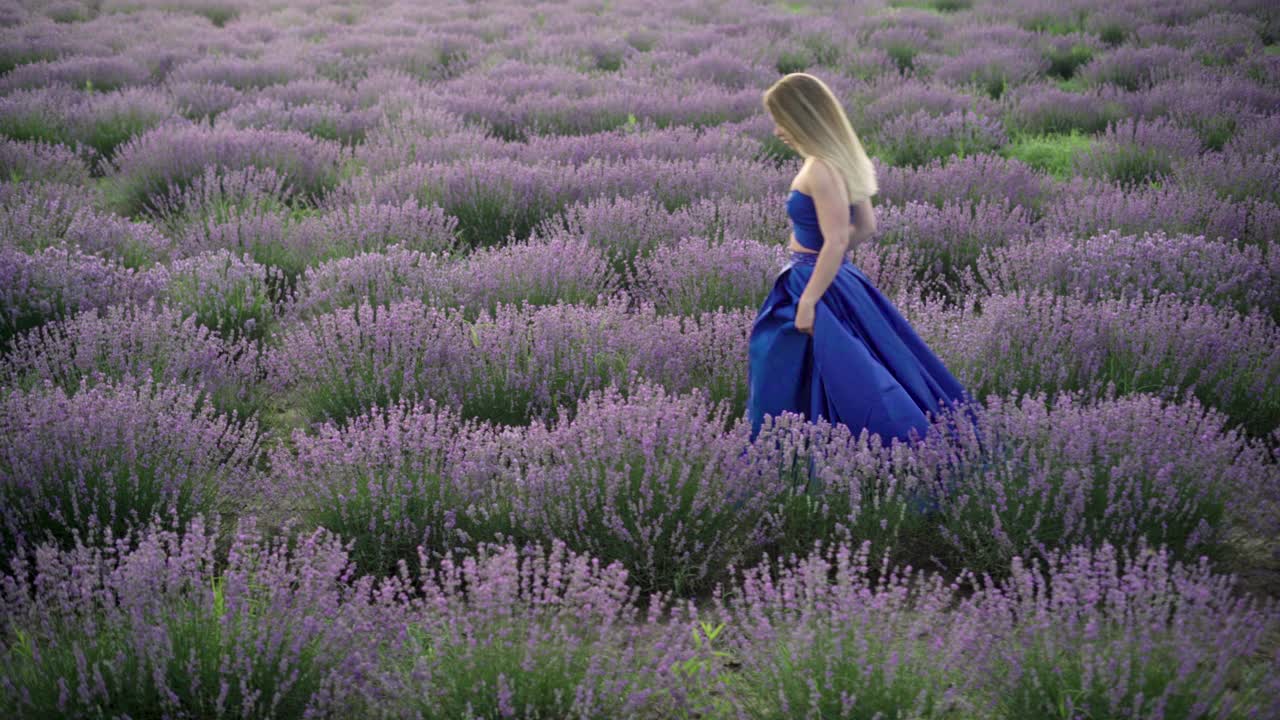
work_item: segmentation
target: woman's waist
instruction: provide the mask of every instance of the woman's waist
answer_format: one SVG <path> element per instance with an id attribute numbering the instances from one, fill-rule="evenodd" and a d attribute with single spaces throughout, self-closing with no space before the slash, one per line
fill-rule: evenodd
<path id="1" fill-rule="evenodd" d="M 815 264 L 820 253 L 815 251 L 811 252 L 801 251 L 790 249 L 790 262 L 793 264 Z M 842 263 L 852 263 L 847 253 L 842 258 Z"/>

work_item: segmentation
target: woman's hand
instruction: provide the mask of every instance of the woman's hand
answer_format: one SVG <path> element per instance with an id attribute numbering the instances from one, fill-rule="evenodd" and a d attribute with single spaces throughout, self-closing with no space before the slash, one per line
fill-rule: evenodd
<path id="1" fill-rule="evenodd" d="M 815 303 L 802 298 L 798 302 L 796 312 L 795 323 L 796 329 L 812 336 L 815 313 Z"/>

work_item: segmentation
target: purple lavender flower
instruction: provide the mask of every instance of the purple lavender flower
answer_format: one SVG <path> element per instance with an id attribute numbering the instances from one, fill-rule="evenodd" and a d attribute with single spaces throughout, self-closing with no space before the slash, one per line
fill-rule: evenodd
<path id="1" fill-rule="evenodd" d="M 1269 432 L 1280 419 L 1280 356 L 1273 351 L 1280 341 L 1280 331 L 1268 315 L 1257 311 L 1244 315 L 1197 300 L 1185 300 L 1167 292 L 1147 301 L 1138 296 L 1089 300 L 1078 294 L 1060 296 L 1036 287 L 1004 295 L 968 298 L 963 309 L 918 316 L 918 329 L 977 398 L 990 393 L 1078 390 L 1098 397 L 1111 389 L 1120 393 L 1151 393 L 1173 399 L 1191 392 L 1205 404 L 1217 408 L 1255 434 Z"/>
<path id="2" fill-rule="evenodd" d="M 420 614 L 390 591 L 378 595 L 372 576 L 356 578 L 341 539 L 323 530 L 295 536 L 287 526 L 283 535 L 244 517 L 221 538 L 217 521 L 197 516 L 179 528 L 171 521 L 159 522 L 126 536 L 113 536 L 101 545 L 79 544 L 66 550 L 43 546 L 32 561 L 15 559 L 0 581 L 0 606 L 6 627 L 20 638 L 0 656 L 1 707 L 16 716 L 87 717 L 106 705 L 137 717 L 157 713 L 250 717 L 365 716 L 369 711 L 369 696 L 390 662 L 405 662 L 406 639 L 400 630 Z"/>
<path id="3" fill-rule="evenodd" d="M 1131 119 L 1112 122 L 1097 143 L 1073 157 L 1077 171 L 1083 175 L 1108 178 L 1126 186 L 1158 180 L 1171 174 L 1176 163 L 1197 160 L 1202 149 L 1201 139 L 1193 130 L 1181 127 L 1165 118 L 1155 120 Z"/>
<path id="4" fill-rule="evenodd" d="M 1191 300 L 1200 300 L 1246 313 L 1257 307 L 1280 320 L 1280 256 L 1264 253 L 1260 247 L 1187 234 L 1168 234 L 1162 231 L 1133 235 L 1114 230 L 1082 238 L 1056 233 L 1027 242 L 985 249 L 975 265 L 978 286 L 995 295 L 1006 294 L 1021 288 L 1043 287 L 1062 295 L 1080 294 L 1089 299 L 1116 298 L 1123 296 L 1152 298 L 1159 294 L 1172 294 Z"/>
<path id="5" fill-rule="evenodd" d="M 184 316 L 193 316 L 198 323 L 216 332 L 222 337 L 233 341 L 242 338 L 260 339 L 268 335 L 278 312 L 272 301 L 273 289 L 284 286 L 284 280 L 277 270 L 255 263 L 246 256 L 239 256 L 226 250 L 220 250 L 177 261 L 151 274 L 164 278 L 165 290 L 161 298 L 168 307 L 176 309 Z"/>
<path id="6" fill-rule="evenodd" d="M 288 176 L 291 183 L 302 192 L 319 196 L 337 183 L 340 166 L 345 162 L 347 154 L 337 143 L 317 139 L 297 131 L 283 130 L 227 128 L 173 121 L 158 126 L 124 144 L 115 155 L 112 162 L 117 203 L 124 212 L 135 213 L 143 209 L 150 198 L 167 191 L 172 184 L 186 185 L 212 164 L 232 171 L 250 166 L 268 167 Z"/>
<path id="7" fill-rule="evenodd" d="M 64 320 L 48 323 L 14 338 L 9 352 L 0 358 L 0 378 L 6 386 L 31 389 L 49 381 L 71 394 L 85 382 L 117 381 L 127 376 L 150 376 L 158 382 L 188 384 L 209 394 L 218 408 L 246 410 L 254 403 L 252 396 L 259 372 L 257 347 L 245 341 L 229 342 L 197 323 L 194 317 L 160 305 L 153 297 L 144 304 L 125 303 L 108 306 L 103 312 L 88 309 Z"/>
<path id="8" fill-rule="evenodd" d="M 678 243 L 659 248 L 641 262 L 636 271 L 635 284 L 638 297 L 653 302 L 660 312 L 687 315 L 723 308 L 756 307 L 767 294 L 780 270 L 786 263 L 786 249 L 783 243 L 768 245 L 747 239 L 730 239 L 717 243 L 710 243 L 704 238 L 691 236 L 681 239 Z"/>
<path id="9" fill-rule="evenodd" d="M 101 257 L 84 253 L 77 249 L 53 246 L 32 254 L 10 248 L 0 248 L 0 346 L 5 345 L 12 336 L 49 321 L 62 319 L 84 310 L 99 309 L 118 302 L 143 302 L 159 293 L 164 286 L 163 281 L 151 274 L 128 269 Z"/>
<path id="10" fill-rule="evenodd" d="M 1004 145 L 1008 140 L 999 122 L 976 114 L 968 110 L 956 111 L 938 117 L 921 110 L 908 115 L 891 119 L 869 140 L 870 150 L 889 164 L 904 166 L 918 167 L 934 160 L 945 160 L 953 156 L 965 156 L 988 152 Z"/>
<path id="11" fill-rule="evenodd" d="M 87 184 L 89 175 L 87 165 L 72 149 L 62 145 L 43 142 L 20 142 L 5 138 L 0 140 L 0 180 L 16 183 L 22 181 L 48 181 L 70 184 Z"/>
<path id="12" fill-rule="evenodd" d="M 530 462 L 522 464 L 514 516 L 538 536 L 561 538 L 571 547 L 626 566 L 632 581 L 642 588 L 685 592 L 709 584 L 730 564 L 764 538 L 760 526 L 770 476 L 768 472 L 750 473 L 741 459 L 748 428 L 740 422 L 733 433 L 725 433 L 725 406 L 710 407 L 701 392 L 673 397 L 656 385 L 639 383 L 626 400 L 613 388 L 587 394 L 571 420 L 562 419 L 547 429 L 535 423 L 526 433 Z"/>
<path id="13" fill-rule="evenodd" d="M 83 384 L 73 395 L 49 382 L 34 391 L 14 393 L 5 398 L 0 415 L 4 450 L 0 455 L 0 488 L 4 509 L 0 514 L 0 543 L 8 552 L 32 550 L 45 539 L 69 548 L 74 538 L 96 544 L 148 522 L 152 516 L 174 514 L 184 522 L 196 514 L 233 510 L 256 491 L 252 467 L 258 454 L 255 422 L 216 414 L 200 393 L 189 387 L 156 385 L 149 379 L 126 376 L 117 383 Z"/>

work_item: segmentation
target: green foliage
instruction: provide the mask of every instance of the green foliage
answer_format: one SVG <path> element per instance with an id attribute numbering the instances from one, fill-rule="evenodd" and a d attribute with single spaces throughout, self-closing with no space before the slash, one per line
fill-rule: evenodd
<path id="1" fill-rule="evenodd" d="M 228 256 L 222 267 L 221 287 L 216 293 L 206 287 L 212 278 L 192 271 L 173 273 L 166 288 L 165 299 L 167 303 L 182 310 L 186 314 L 195 316 L 196 322 L 231 340 L 245 338 L 260 340 L 269 335 L 275 319 L 275 310 L 271 297 L 271 287 L 265 278 L 243 276 L 230 279 L 228 274 L 232 267 L 232 258 Z"/>
<path id="2" fill-rule="evenodd" d="M 1079 44 L 1073 44 L 1070 48 L 1045 47 L 1043 54 L 1050 64 L 1047 75 L 1069 81 L 1074 76 L 1077 69 L 1092 60 L 1094 56 L 1092 49 L 1087 46 Z"/>
<path id="3" fill-rule="evenodd" d="M 790 636 L 802 629 L 790 627 L 783 631 L 770 658 L 753 662 L 754 671 L 744 671 L 740 684 L 747 717 L 763 720 L 780 720 L 794 715 L 784 710 L 783 701 L 788 709 L 814 708 L 816 717 L 858 720 L 906 720 L 920 718 L 967 718 L 946 691 L 950 674 L 936 663 L 932 650 L 926 640 L 911 636 L 907 612 L 891 617 L 886 613 L 803 629 L 803 642 Z M 845 698 L 857 699 L 850 707 L 846 707 Z M 904 626 L 886 631 L 879 626 Z"/>
<path id="4" fill-rule="evenodd" d="M 1067 133 L 1055 133 L 1036 135 L 1017 135 L 999 151 L 1002 156 L 1019 160 L 1037 169 L 1063 180 L 1070 178 L 1074 173 L 1073 157 L 1090 147 L 1093 141 L 1089 135 L 1074 129 Z"/>
<path id="5" fill-rule="evenodd" d="M 1060 80 L 1054 84 L 1060 89 L 1069 92 L 1086 92 L 1091 88 L 1088 84 L 1073 73 L 1072 78 Z"/>
<path id="6" fill-rule="evenodd" d="M 1026 16 L 1019 22 L 1020 26 L 1033 32 L 1042 32 L 1054 35 L 1066 35 L 1084 31 L 1084 22 L 1088 15 L 1088 9 L 1073 10 L 1066 17 L 1046 11 Z"/>
<path id="7" fill-rule="evenodd" d="M 643 667 L 652 660 L 644 656 L 661 651 L 640 643 L 624 650 L 618 646 L 613 626 L 587 614 L 571 618 L 549 610 L 549 604 L 532 613 L 521 604 L 501 613 L 472 614 L 466 628 L 443 622 L 433 626 L 408 624 L 409 653 L 390 670 L 406 678 L 410 688 L 422 684 L 409 676 L 429 669 L 431 681 L 423 692 L 399 699 L 407 710 L 426 720 L 451 720 L 462 717 L 485 718 L 504 717 L 499 699 L 503 688 L 510 693 L 510 704 L 521 718 L 576 718 L 577 692 L 585 691 L 596 697 L 613 697 L 616 663 L 620 661 Z M 626 680 L 643 688 L 655 679 L 633 676 Z M 664 705 L 657 692 L 650 704 Z M 670 717 L 660 713 L 642 717 Z"/>
<path id="8" fill-rule="evenodd" d="M 476 542 L 518 537 L 507 513 L 475 514 L 465 511 L 470 502 L 444 475 L 446 468 L 415 466 L 395 471 L 377 467 L 351 467 L 338 484 L 329 481 L 308 491 L 307 501 L 299 513 L 308 527 L 322 527 L 354 542 L 350 557 L 361 572 L 383 577 L 394 575 L 401 560 L 410 568 L 417 567 L 419 546 L 431 558 L 455 549 L 473 549 Z"/>
<path id="9" fill-rule="evenodd" d="M 1100 175 L 1128 188 L 1156 182 L 1173 171 L 1173 162 L 1169 155 L 1156 148 L 1143 147 L 1133 143 L 1112 143 L 1107 145 L 1093 144 L 1079 152 L 1072 153 L 1072 174 L 1087 175 Z"/>
<path id="10" fill-rule="evenodd" d="M 921 51 L 915 45 L 909 42 L 904 41 L 890 43 L 884 50 L 897 66 L 900 72 L 907 72 L 914 69 L 914 57 Z"/>
<path id="11" fill-rule="evenodd" d="M 1214 685 L 1216 667 L 1203 665 L 1188 667 L 1180 657 L 1180 648 L 1166 637 L 1153 646 L 1136 643 L 1115 626 L 1109 624 L 1096 630 L 1096 638 L 1081 647 L 1072 642 L 1055 640 L 1054 628 L 1048 627 L 1023 643 L 1026 650 L 1020 654 L 1018 667 L 1002 667 L 999 674 L 1014 680 L 996 696 L 996 719 L 1013 720 L 1035 717 L 1050 720 L 1070 720 L 1081 717 L 1111 719 L 1157 715 L 1170 720 L 1187 720 L 1204 717 L 1209 710 L 1203 707 L 1198 687 Z M 1243 687 L 1259 687 L 1267 666 L 1258 662 L 1243 662 Z M 1117 697 L 1115 676 L 1111 673 L 1137 677 L 1123 685 L 1127 692 Z M 1188 674 L 1202 677 L 1201 683 L 1186 678 Z M 1113 672 L 1099 673 L 1097 667 L 1110 667 Z"/>
<path id="12" fill-rule="evenodd" d="M 973 0 L 890 0 L 889 7 L 896 8 L 911 8 L 939 13 L 951 13 L 971 9 Z"/>
<path id="13" fill-rule="evenodd" d="M 1110 46 L 1117 46 L 1125 42 L 1129 34 L 1129 29 L 1124 25 L 1117 23 L 1108 23 L 1097 29 L 1097 34 L 1104 43 Z"/>
<path id="14" fill-rule="evenodd" d="M 778 72 L 783 75 L 803 71 L 812 65 L 813 61 L 809 54 L 803 51 L 791 50 L 784 50 L 779 55 L 775 66 Z"/>
<path id="15" fill-rule="evenodd" d="M 691 628 L 694 645 L 695 655 L 685 660 L 673 663 L 673 670 L 695 686 L 707 681 L 716 690 L 715 686 L 725 684 L 720 670 L 726 663 L 735 663 L 733 654 L 719 649 L 715 649 L 714 643 L 727 625 L 723 622 L 716 624 L 700 620 L 697 627 Z M 733 703 L 721 692 L 708 692 L 708 697 L 716 714 L 712 717 L 731 717 L 733 713 Z"/>

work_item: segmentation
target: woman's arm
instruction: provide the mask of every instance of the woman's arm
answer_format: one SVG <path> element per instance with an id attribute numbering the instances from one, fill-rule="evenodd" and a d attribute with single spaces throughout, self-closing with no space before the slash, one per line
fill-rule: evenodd
<path id="1" fill-rule="evenodd" d="M 842 179 L 820 157 L 814 160 L 815 181 L 812 193 L 820 228 L 824 241 L 808 283 L 800 298 L 800 302 L 815 306 L 836 275 L 849 247 L 851 226 L 848 202 Z"/>
<path id="2" fill-rule="evenodd" d="M 864 241 L 869 239 L 877 232 L 875 214 L 869 197 L 854 205 L 856 222 L 850 224 L 849 243 L 850 249 Z"/>

